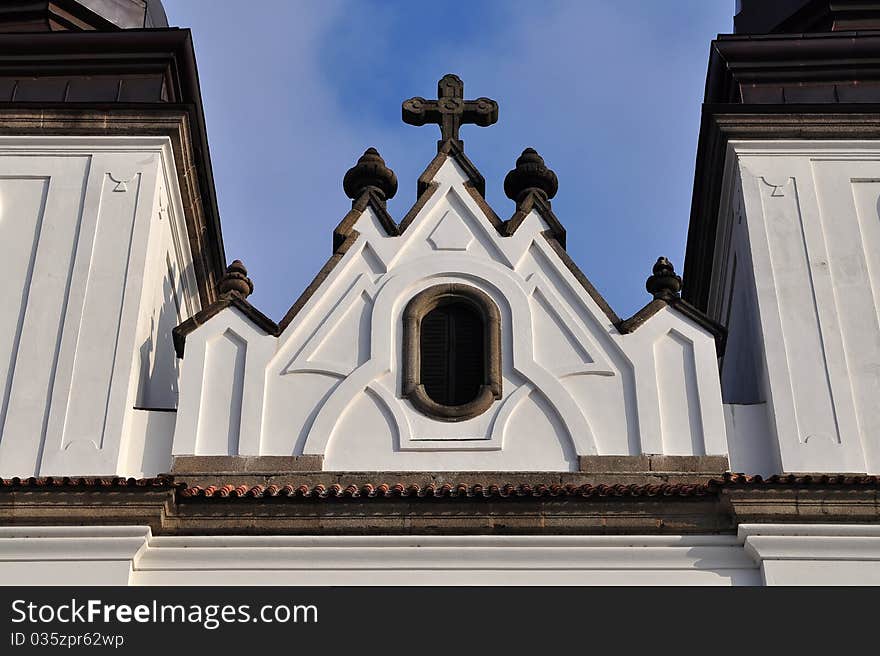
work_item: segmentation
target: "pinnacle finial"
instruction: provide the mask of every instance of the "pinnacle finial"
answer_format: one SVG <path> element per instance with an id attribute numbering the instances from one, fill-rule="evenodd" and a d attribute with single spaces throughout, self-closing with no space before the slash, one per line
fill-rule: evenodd
<path id="1" fill-rule="evenodd" d="M 245 298 L 253 292 L 254 287 L 252 282 L 247 275 L 247 270 L 240 260 L 235 260 L 228 266 L 224 275 L 219 284 L 220 295 L 229 296 L 233 295 Z"/>
<path id="2" fill-rule="evenodd" d="M 667 299 L 671 297 L 678 297 L 680 293 L 682 285 L 682 278 L 676 274 L 673 266 L 667 258 L 660 256 L 653 267 L 653 272 L 646 282 L 646 290 L 653 295 L 655 299 Z"/>
<path id="3" fill-rule="evenodd" d="M 532 148 L 526 148 L 517 160 L 515 168 L 508 173 L 504 181 L 504 190 L 507 197 L 519 204 L 528 192 L 538 192 L 547 200 L 552 199 L 558 191 L 558 179 L 554 171 L 547 167 L 542 157 Z"/>
<path id="4" fill-rule="evenodd" d="M 397 191 L 398 184 L 396 175 L 387 165 L 376 149 L 370 146 L 364 153 L 353 167 L 346 172 L 343 181 L 343 187 L 346 195 L 353 200 L 357 200 L 367 189 L 375 191 L 383 201 L 394 197 Z"/>

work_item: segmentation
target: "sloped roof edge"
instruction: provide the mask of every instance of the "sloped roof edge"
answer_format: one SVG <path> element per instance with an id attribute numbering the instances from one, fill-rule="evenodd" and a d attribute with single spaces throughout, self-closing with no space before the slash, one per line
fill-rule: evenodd
<path id="1" fill-rule="evenodd" d="M 677 296 L 671 296 L 664 298 L 656 298 L 652 300 L 628 319 L 619 321 L 617 328 L 621 334 L 632 333 L 663 308 L 667 306 L 693 321 L 706 330 L 714 337 L 718 356 L 723 356 L 726 347 L 727 331 L 725 327 L 683 299 Z"/>
<path id="2" fill-rule="evenodd" d="M 236 294 L 224 294 L 217 300 L 174 328 L 172 334 L 175 350 L 178 358 L 183 358 L 186 336 L 228 307 L 234 307 L 243 313 L 246 318 L 269 335 L 278 335 L 280 331 L 278 325 L 245 299 Z"/>
<path id="3" fill-rule="evenodd" d="M 513 235 L 531 211 L 535 210 L 548 225 L 548 229 L 542 233 L 553 251 L 621 334 L 632 333 L 663 307 L 669 305 L 709 331 L 715 338 L 719 354 L 723 353 L 727 330 L 695 307 L 677 297 L 664 300 L 653 300 L 629 319 L 621 319 L 565 250 L 566 233 L 562 224 L 553 212 L 549 200 L 534 192 L 527 193 L 520 201 L 514 213 L 507 221 L 501 220 L 484 198 L 485 179 L 455 141 L 449 140 L 441 144 L 437 154 L 418 178 L 418 196 L 416 202 L 398 224 L 388 212 L 385 200 L 373 190 L 368 188 L 352 202 L 352 208 L 343 218 L 333 231 L 333 253 L 277 324 L 244 299 L 237 296 L 220 299 L 174 329 L 174 342 L 178 357 L 183 357 L 185 339 L 188 334 L 230 305 L 237 307 L 244 315 L 269 334 L 280 335 L 317 291 L 360 235 L 353 227 L 368 208 L 374 212 L 380 224 L 389 236 L 399 236 L 405 231 L 438 188 L 434 178 L 447 159 L 451 157 L 459 164 L 467 176 L 465 188 L 499 234 L 504 237 Z"/>

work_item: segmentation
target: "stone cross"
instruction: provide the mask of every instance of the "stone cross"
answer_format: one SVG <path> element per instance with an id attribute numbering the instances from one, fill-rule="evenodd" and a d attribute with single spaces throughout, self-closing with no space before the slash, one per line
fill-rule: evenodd
<path id="1" fill-rule="evenodd" d="M 470 100 L 463 100 L 463 82 L 457 75 L 447 74 L 438 83 L 438 100 L 427 100 L 421 97 L 413 97 L 402 104 L 402 117 L 404 122 L 411 125 L 420 126 L 430 123 L 438 124 L 441 129 L 441 139 L 438 143 L 438 147 L 449 140 L 454 141 L 461 148 L 463 144 L 459 137 L 459 129 L 462 124 L 474 124 L 485 127 L 494 124 L 498 119 L 498 103 L 486 97 Z"/>

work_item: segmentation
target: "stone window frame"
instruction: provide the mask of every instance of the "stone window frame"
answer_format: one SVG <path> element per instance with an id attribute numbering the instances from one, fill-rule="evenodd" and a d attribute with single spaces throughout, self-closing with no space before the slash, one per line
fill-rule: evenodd
<path id="1" fill-rule="evenodd" d="M 402 366 L 403 374 L 402 397 L 407 399 L 422 413 L 434 419 L 450 422 L 462 421 L 473 418 L 485 412 L 502 394 L 501 359 L 501 314 L 495 302 L 483 291 L 470 285 L 459 283 L 445 283 L 432 286 L 416 294 L 408 303 L 403 314 L 403 349 Z M 483 324 L 484 342 L 484 380 L 475 398 L 467 403 L 459 405 L 446 405 L 438 403 L 430 398 L 421 382 L 421 323 L 423 318 L 436 307 L 453 302 L 464 302 L 479 313 Z"/>

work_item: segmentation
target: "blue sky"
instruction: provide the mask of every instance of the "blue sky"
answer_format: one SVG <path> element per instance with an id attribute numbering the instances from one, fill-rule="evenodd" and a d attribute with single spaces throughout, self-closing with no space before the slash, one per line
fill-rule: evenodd
<path id="1" fill-rule="evenodd" d="M 400 102 L 412 96 L 435 97 L 437 80 L 449 71 L 464 79 L 466 99 L 489 95 L 500 104 L 499 122 L 490 128 L 462 127 L 467 154 L 486 177 L 488 201 L 503 219 L 513 213 L 513 203 L 503 195 L 502 180 L 524 147 L 534 146 L 558 176 L 561 185 L 552 207 L 568 231 L 568 252 L 621 316 L 628 316 L 649 300 L 643 284 L 657 255 L 667 255 L 681 272 L 689 215 L 696 144 L 710 41 L 716 34 L 732 32 L 733 0 L 617 0 L 424 2 L 389 0 L 163 0 L 171 24 L 193 29 L 227 258 L 244 260 L 256 287 L 252 302 L 278 321 L 330 255 L 332 230 L 351 205 L 341 189 L 342 176 L 368 146 L 375 146 L 398 175 L 400 188 L 388 208 L 398 221 L 415 201 L 416 179 L 436 152 L 437 126 L 411 127 L 400 121 Z"/>

